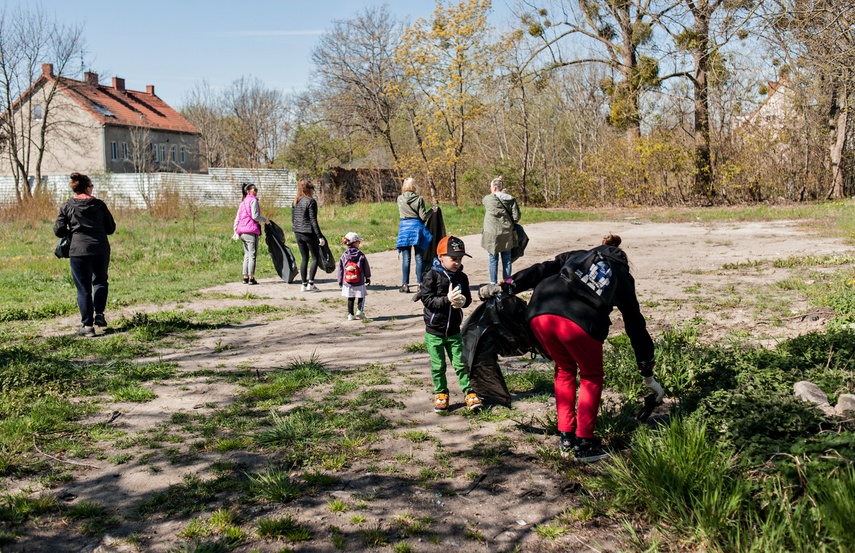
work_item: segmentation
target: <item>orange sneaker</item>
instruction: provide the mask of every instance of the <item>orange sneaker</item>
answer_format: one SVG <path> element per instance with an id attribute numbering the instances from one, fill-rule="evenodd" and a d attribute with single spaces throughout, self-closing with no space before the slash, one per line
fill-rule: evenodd
<path id="1" fill-rule="evenodd" d="M 444 412 L 448 409 L 449 395 L 446 393 L 439 393 L 435 394 L 434 405 L 434 411 L 438 413 Z"/>
<path id="2" fill-rule="evenodd" d="M 476 411 L 481 409 L 483 405 L 481 400 L 475 393 L 471 392 L 465 395 L 465 400 L 467 407 L 470 411 Z"/>

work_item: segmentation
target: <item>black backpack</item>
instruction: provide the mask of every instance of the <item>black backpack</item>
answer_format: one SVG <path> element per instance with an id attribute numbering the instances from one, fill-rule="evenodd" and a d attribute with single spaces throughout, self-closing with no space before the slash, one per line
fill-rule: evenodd
<path id="1" fill-rule="evenodd" d="M 600 246 L 590 250 L 580 252 L 566 261 L 560 271 L 560 275 L 574 294 L 597 310 L 610 311 L 614 304 L 614 298 L 617 286 L 615 280 L 614 269 L 619 267 L 622 271 L 627 265 L 625 258 L 620 250 L 611 246 Z"/>

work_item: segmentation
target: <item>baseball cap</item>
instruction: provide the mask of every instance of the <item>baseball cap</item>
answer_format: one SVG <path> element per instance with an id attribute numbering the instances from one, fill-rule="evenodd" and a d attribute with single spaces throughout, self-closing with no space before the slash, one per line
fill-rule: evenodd
<path id="1" fill-rule="evenodd" d="M 438 244 L 436 252 L 437 256 L 442 255 L 448 255 L 454 257 L 459 257 L 463 256 L 472 257 L 471 255 L 465 253 L 465 246 L 463 241 L 459 238 L 452 235 L 443 237 Z"/>
<path id="2" fill-rule="evenodd" d="M 344 238 L 348 243 L 361 242 L 362 240 L 357 233 L 353 232 L 348 232 L 345 236 Z"/>

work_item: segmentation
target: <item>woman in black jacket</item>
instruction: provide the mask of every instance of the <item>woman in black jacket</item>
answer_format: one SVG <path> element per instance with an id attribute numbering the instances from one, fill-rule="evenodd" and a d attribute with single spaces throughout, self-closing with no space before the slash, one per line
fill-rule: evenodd
<path id="1" fill-rule="evenodd" d="M 620 310 L 645 385 L 655 393 L 657 401 L 662 399 L 664 393 L 660 385 L 653 379 L 654 347 L 636 296 L 635 285 L 625 253 L 619 248 L 620 236 L 610 235 L 603 240 L 603 245 L 588 251 L 580 250 L 560 254 L 553 260 L 534 265 L 516 273 L 502 285 L 486 285 L 478 292 L 483 300 L 504 289 L 511 293 L 534 289 L 525 314 L 532 331 L 542 348 L 555 361 L 555 390 L 558 428 L 560 435 L 559 450 L 567 458 L 572 450 L 577 461 L 591 463 L 609 455 L 593 435 L 603 387 L 603 347 L 611 322 L 609 316 L 614 306 Z M 577 408 L 576 403 L 576 376 L 578 370 L 580 382 Z M 577 273 L 575 261 L 594 259 L 586 267 L 579 261 Z"/>
<path id="2" fill-rule="evenodd" d="M 72 275 L 77 291 L 77 301 L 81 316 L 82 327 L 77 331 L 77 335 L 89 337 L 95 336 L 94 326 L 107 326 L 104 314 L 108 295 L 108 269 L 110 258 L 110 246 L 107 236 L 114 233 L 116 226 L 112 215 L 104 202 L 92 196 L 93 185 L 89 177 L 75 172 L 70 175 L 70 187 L 76 194 L 62 205 L 55 223 L 54 232 L 57 237 L 70 236 L 70 264 Z"/>
<path id="3" fill-rule="evenodd" d="M 301 281 L 301 291 L 319 291 L 314 282 L 320 256 L 320 247 L 325 244 L 317 219 L 317 201 L 313 198 L 315 186 L 306 179 L 299 179 L 296 196 L 292 205 L 292 227 L 301 257 L 300 271 Z M 311 252 L 312 261 L 310 267 L 308 261 Z"/>

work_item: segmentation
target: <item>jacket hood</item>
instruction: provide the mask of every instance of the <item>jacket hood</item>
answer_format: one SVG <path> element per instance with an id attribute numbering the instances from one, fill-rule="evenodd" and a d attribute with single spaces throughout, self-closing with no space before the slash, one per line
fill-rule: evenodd
<path id="1" fill-rule="evenodd" d="M 354 247 L 347 247 L 343 255 L 346 259 L 350 260 L 357 261 L 362 253 L 358 248 Z"/>
<path id="2" fill-rule="evenodd" d="M 411 191 L 407 191 L 402 194 L 402 195 L 407 203 L 408 204 L 412 206 L 415 202 L 417 202 L 420 197 L 417 193 Z"/>
<path id="3" fill-rule="evenodd" d="M 497 198 L 504 201 L 509 201 L 515 199 L 511 195 L 503 191 L 498 191 L 494 193 Z"/>
<path id="4" fill-rule="evenodd" d="M 432 268 L 439 272 L 444 273 L 450 277 L 458 271 L 451 271 L 442 266 L 442 264 L 438 257 L 435 257 L 433 261 Z M 463 266 L 461 263 L 459 271 L 463 271 Z"/>
<path id="5" fill-rule="evenodd" d="M 99 209 L 99 206 L 103 203 L 100 199 L 92 197 L 87 198 L 71 198 L 70 200 L 76 212 L 82 214 L 92 210 Z"/>

